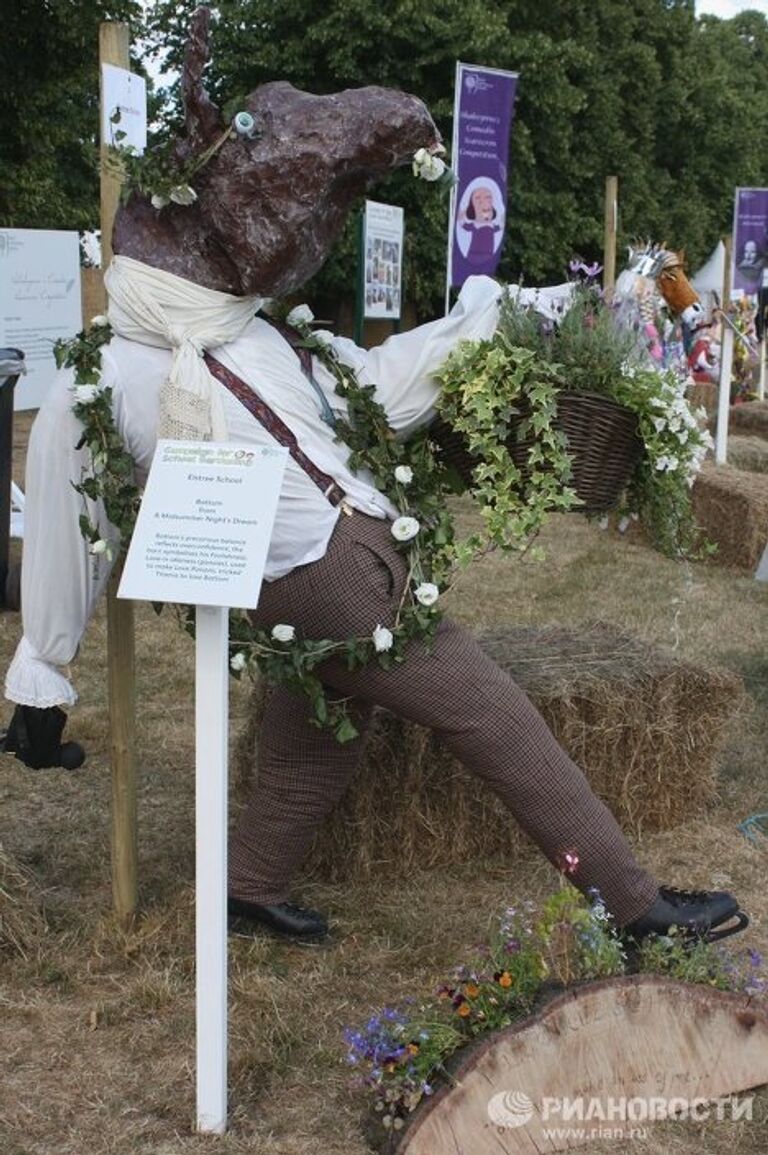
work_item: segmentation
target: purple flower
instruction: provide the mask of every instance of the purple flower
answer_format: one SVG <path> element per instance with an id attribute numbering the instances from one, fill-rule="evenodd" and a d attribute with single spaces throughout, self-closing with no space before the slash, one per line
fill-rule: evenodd
<path id="1" fill-rule="evenodd" d="M 584 261 L 579 258 L 574 258 L 569 263 L 569 272 L 576 277 L 582 274 L 587 282 L 595 278 L 601 273 L 603 268 L 597 261 L 588 266 Z"/>

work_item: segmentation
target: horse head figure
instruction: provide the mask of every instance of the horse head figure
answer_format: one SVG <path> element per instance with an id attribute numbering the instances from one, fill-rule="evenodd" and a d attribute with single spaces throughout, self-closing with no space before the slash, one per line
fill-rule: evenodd
<path id="1" fill-rule="evenodd" d="M 696 330 L 709 323 L 700 299 L 684 272 L 684 255 L 657 244 L 648 242 L 631 245 L 627 264 L 617 280 L 613 299 L 619 323 L 636 330 L 647 346 L 647 351 L 651 361 L 659 363 L 665 360 L 662 338 L 663 330 L 670 327 L 662 321 L 665 309 L 671 319 L 680 323 L 686 349 L 691 345 Z"/>
<path id="2" fill-rule="evenodd" d="M 298 289 L 321 267 L 342 230 L 350 209 L 372 180 L 409 161 L 418 148 L 440 149 L 440 135 L 425 105 L 414 96 L 374 86 L 321 96 L 305 93 L 282 81 L 260 85 L 247 98 L 233 128 L 226 124 L 203 84 L 203 69 L 209 57 L 209 8 L 197 8 L 192 18 L 182 77 L 186 134 L 176 148 L 182 162 L 212 154 L 194 179 L 197 200 L 189 205 L 171 204 L 157 211 L 147 198 L 134 193 L 117 214 L 113 237 L 114 251 L 210 288 L 238 295 L 276 296 Z"/>
<path id="3" fill-rule="evenodd" d="M 684 254 L 668 249 L 664 246 L 649 243 L 630 246 L 628 263 L 625 272 L 653 281 L 671 314 L 692 330 L 704 323 L 704 311 L 698 294 L 689 281 L 684 270 Z"/>

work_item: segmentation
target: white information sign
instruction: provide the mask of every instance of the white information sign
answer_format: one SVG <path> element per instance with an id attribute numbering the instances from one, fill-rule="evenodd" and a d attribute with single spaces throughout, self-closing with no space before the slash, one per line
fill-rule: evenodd
<path id="1" fill-rule="evenodd" d="M 118 591 L 118 597 L 201 605 L 256 608 L 288 450 L 280 447 L 262 448 L 245 445 L 160 440 L 156 450 Z"/>
<path id="2" fill-rule="evenodd" d="M 14 392 L 14 409 L 19 410 L 35 409 L 40 406 L 57 372 L 53 352 L 53 343 L 60 338 L 71 338 L 82 329 L 79 241 L 77 232 L 22 229 L 2 229 L 0 233 L 0 347 L 18 348 L 24 354 L 27 372 L 19 377 Z"/>
<path id="3" fill-rule="evenodd" d="M 116 147 L 133 146 L 140 155 L 145 151 L 147 139 L 147 118 L 146 83 L 143 77 L 124 69 L 108 64 L 102 64 L 102 143 Z"/>
<path id="4" fill-rule="evenodd" d="M 401 314 L 402 270 L 404 229 L 404 212 L 402 207 L 366 200 L 365 207 L 363 238 L 364 318 L 400 319 Z"/>
<path id="5" fill-rule="evenodd" d="M 257 602 L 288 451 L 283 448 L 256 448 L 247 445 L 160 440 L 157 446 L 117 596 L 196 604 L 196 997 L 197 1127 L 201 1132 L 222 1133 L 227 1126 L 227 899 L 228 675 L 228 606 L 254 608 Z"/>

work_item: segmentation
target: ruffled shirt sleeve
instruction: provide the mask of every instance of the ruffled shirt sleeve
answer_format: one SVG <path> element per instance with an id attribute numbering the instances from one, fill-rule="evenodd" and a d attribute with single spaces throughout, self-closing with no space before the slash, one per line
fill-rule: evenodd
<path id="1" fill-rule="evenodd" d="M 25 520 L 22 577 L 22 608 L 23 636 L 6 676 L 5 691 L 7 699 L 22 705 L 41 707 L 73 704 L 77 697 L 64 668 L 75 656 L 88 619 L 107 582 L 112 563 L 104 553 L 93 555 L 77 527 L 81 513 L 97 524 L 105 541 L 117 541 L 117 531 L 108 523 L 102 504 L 84 500 L 71 484 L 79 482 L 90 463 L 88 450 L 76 448 L 83 428 L 72 412 L 72 371 L 61 370 L 34 422 L 27 453 Z M 103 358 L 102 384 L 114 385 L 115 368 L 111 359 Z"/>
<path id="2" fill-rule="evenodd" d="M 465 339 L 483 339 L 492 336 L 498 322 L 498 302 L 503 289 L 493 278 L 472 275 L 463 285 L 455 305 L 447 316 L 390 337 L 380 346 L 367 350 L 360 348 L 347 338 L 337 337 L 328 332 L 322 333 L 344 362 L 356 370 L 361 383 L 376 385 L 376 398 L 386 409 L 391 427 L 404 438 L 433 418 L 440 386 L 434 376 L 458 342 Z"/>

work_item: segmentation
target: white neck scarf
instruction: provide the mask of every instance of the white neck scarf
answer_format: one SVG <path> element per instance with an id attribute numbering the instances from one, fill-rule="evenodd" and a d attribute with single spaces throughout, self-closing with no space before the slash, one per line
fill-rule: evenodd
<path id="1" fill-rule="evenodd" d="M 239 297 L 202 287 L 185 279 L 124 256 L 115 256 L 104 276 L 109 297 L 108 317 L 113 330 L 126 339 L 153 346 L 172 348 L 173 359 L 168 378 L 161 388 L 158 437 L 182 440 L 227 440 L 227 431 L 220 393 L 203 360 L 203 351 L 228 343 L 238 337 L 261 306 L 262 297 Z"/>

